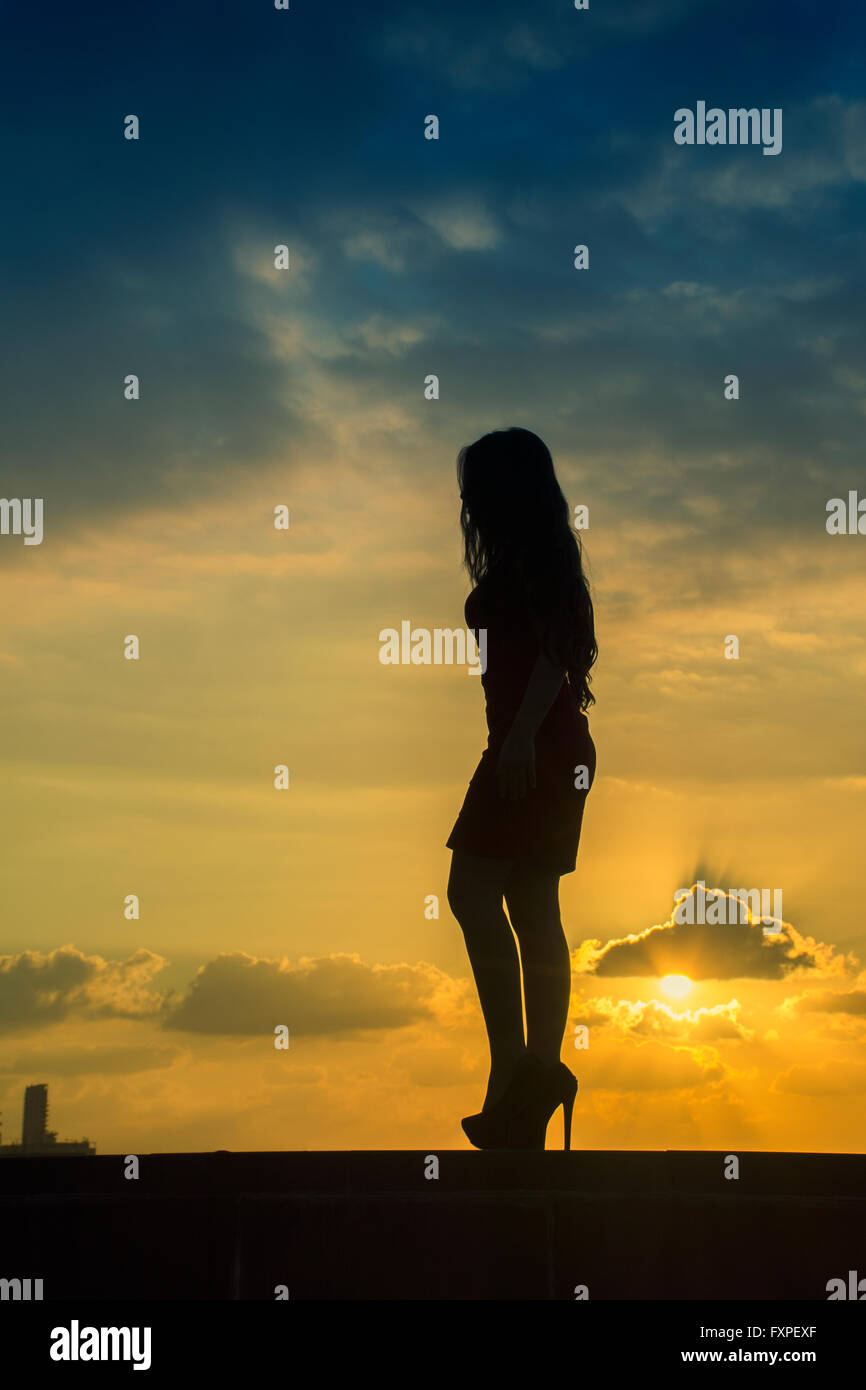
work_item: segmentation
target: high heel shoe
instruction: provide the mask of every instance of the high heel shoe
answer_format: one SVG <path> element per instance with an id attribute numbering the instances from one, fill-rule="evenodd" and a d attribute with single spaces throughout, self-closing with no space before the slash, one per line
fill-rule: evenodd
<path id="1" fill-rule="evenodd" d="M 517 1063 L 508 1086 L 502 1096 L 488 1108 L 477 1114 L 464 1117 L 461 1122 L 463 1130 L 476 1148 L 482 1149 L 511 1147 L 509 1141 L 510 1127 L 515 1117 L 520 1115 L 537 1099 L 539 1088 L 546 1084 L 545 1065 L 532 1053 L 527 1052 Z"/>
<path id="2" fill-rule="evenodd" d="M 564 1127 L 564 1150 L 570 1150 L 573 1111 L 578 1085 L 577 1079 L 567 1066 L 560 1061 L 553 1065 L 544 1067 L 544 1077 L 531 1100 L 508 1119 L 507 1147 L 511 1149 L 541 1150 L 545 1148 L 547 1126 L 558 1107 L 563 1105 Z"/>

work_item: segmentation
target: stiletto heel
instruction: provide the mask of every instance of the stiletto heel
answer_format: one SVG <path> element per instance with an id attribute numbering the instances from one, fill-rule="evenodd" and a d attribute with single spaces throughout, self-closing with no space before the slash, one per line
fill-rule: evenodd
<path id="1" fill-rule="evenodd" d="M 574 1087 L 572 1091 L 563 1098 L 564 1150 L 566 1151 L 570 1150 L 571 1144 L 571 1132 L 574 1103 L 578 1087 L 577 1079 L 573 1077 L 574 1083 Z"/>
<path id="2" fill-rule="evenodd" d="M 507 1148 L 527 1150 L 544 1150 L 548 1124 L 559 1106 L 563 1105 L 564 1127 L 564 1149 L 570 1149 L 571 1130 L 574 1102 L 578 1087 L 577 1079 L 563 1063 L 559 1062 L 551 1066 L 545 1066 L 543 1079 L 530 1103 L 523 1107 L 521 1111 L 510 1118 Z"/>
<path id="3" fill-rule="evenodd" d="M 559 1106 L 563 1105 L 564 1149 L 570 1149 L 573 1109 L 578 1086 L 577 1078 L 561 1061 L 551 1066 L 543 1063 L 532 1053 L 527 1053 L 516 1066 L 514 1074 L 503 1096 L 488 1109 L 463 1119 L 462 1126 L 468 1138 L 478 1149 L 544 1150 L 548 1123 Z"/>

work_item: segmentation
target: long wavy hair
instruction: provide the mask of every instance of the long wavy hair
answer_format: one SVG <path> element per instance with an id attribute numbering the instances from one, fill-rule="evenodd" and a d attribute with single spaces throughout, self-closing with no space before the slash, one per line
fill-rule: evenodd
<path id="1" fill-rule="evenodd" d="M 580 542 L 571 527 L 568 505 L 557 480 L 551 455 L 541 438 L 524 428 L 512 428 L 490 432 L 458 452 L 457 473 L 462 502 L 460 520 L 464 544 L 464 563 L 475 586 L 490 579 L 507 594 L 507 601 L 531 615 L 543 652 L 567 672 L 568 683 L 582 711 L 594 703 L 589 674 L 599 652 L 595 641 L 593 606 L 583 569 Z"/>

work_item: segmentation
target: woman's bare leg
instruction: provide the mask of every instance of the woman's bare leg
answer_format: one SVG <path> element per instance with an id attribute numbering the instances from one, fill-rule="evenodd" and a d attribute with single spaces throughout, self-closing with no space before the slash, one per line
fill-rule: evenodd
<path id="1" fill-rule="evenodd" d="M 526 1014 L 527 1047 L 546 1063 L 558 1063 L 570 1005 L 571 983 L 571 967 L 570 954 L 561 921 L 559 902 L 559 873 L 530 867 L 517 860 L 506 884 L 505 896 L 512 925 L 520 946 Z"/>
<path id="2" fill-rule="evenodd" d="M 503 907 L 503 896 L 513 861 L 482 858 L 454 850 L 448 888 L 449 905 L 463 931 L 487 1032 L 491 1058 L 491 1070 L 484 1106 L 489 1106 L 502 1094 L 512 1076 L 515 1064 L 525 1053 L 520 965 L 513 933 Z"/>

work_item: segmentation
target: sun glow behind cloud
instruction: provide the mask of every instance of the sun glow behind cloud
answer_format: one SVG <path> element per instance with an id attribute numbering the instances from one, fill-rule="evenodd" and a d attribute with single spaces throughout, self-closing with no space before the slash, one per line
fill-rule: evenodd
<path id="1" fill-rule="evenodd" d="M 682 998 L 692 991 L 692 982 L 685 975 L 667 975 L 661 979 L 660 986 L 663 992 L 672 998 Z"/>

